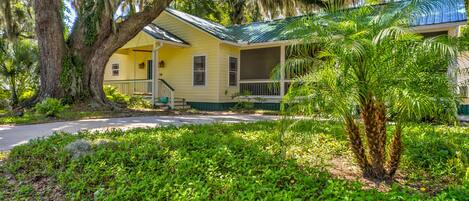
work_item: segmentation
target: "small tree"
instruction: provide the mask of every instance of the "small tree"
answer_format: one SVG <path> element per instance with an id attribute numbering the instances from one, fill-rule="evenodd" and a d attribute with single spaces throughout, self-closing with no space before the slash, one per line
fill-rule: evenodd
<path id="1" fill-rule="evenodd" d="M 18 104 L 18 100 L 19 88 L 24 88 L 27 84 L 26 82 L 28 78 L 33 76 L 37 62 L 37 48 L 28 40 L 22 40 L 17 43 L 8 46 L 6 43 L 0 44 L 0 64 L 0 74 L 4 77 L 9 89 L 11 95 L 10 102 L 11 106 L 16 107 Z M 20 80 L 21 77 L 25 80 Z M 18 85 L 24 85 L 19 87 Z"/>
<path id="2" fill-rule="evenodd" d="M 448 37 L 425 38 L 419 34 L 412 32 L 409 26 L 411 16 L 426 13 L 438 6 L 444 6 L 434 1 L 424 1 L 416 0 L 405 4 L 398 3 L 385 6 L 368 6 L 314 16 L 296 25 L 293 31 L 306 35 L 301 43 L 291 48 L 292 57 L 286 63 L 287 73 L 298 75 L 284 100 L 289 105 L 288 110 L 305 114 L 326 113 L 342 119 L 354 156 L 365 177 L 379 180 L 390 179 L 395 175 L 403 149 L 402 138 L 404 125 L 408 122 L 434 115 L 446 115 L 452 119 L 456 111 L 456 98 L 453 92 L 454 88 L 446 73 L 447 69 L 457 55 L 457 49 L 450 44 Z M 391 141 L 388 140 L 387 125 L 390 120 L 395 121 L 395 128 L 391 135 Z M 362 121 L 355 120 L 358 116 Z"/>

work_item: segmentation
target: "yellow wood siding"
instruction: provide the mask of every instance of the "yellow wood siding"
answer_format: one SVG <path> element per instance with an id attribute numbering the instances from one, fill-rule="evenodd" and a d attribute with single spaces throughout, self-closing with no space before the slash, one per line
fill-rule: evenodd
<path id="1" fill-rule="evenodd" d="M 181 48 L 168 45 L 164 45 L 159 51 L 159 59 L 165 61 L 165 67 L 160 69 L 161 78 L 164 79 L 175 88 L 175 93 L 176 97 L 186 98 L 188 101 L 201 102 L 219 102 L 218 89 L 219 48 L 219 41 L 210 35 L 195 28 L 164 12 L 154 21 L 157 25 L 170 32 L 180 37 L 189 43 L 192 46 L 188 48 Z M 193 86 L 193 56 L 202 55 L 207 57 L 206 76 L 206 86 Z"/>
<path id="2" fill-rule="evenodd" d="M 108 81 L 111 80 L 121 80 L 142 79 L 147 79 L 147 69 L 148 71 L 147 61 L 151 59 L 151 53 L 147 52 L 135 52 L 130 50 L 125 54 L 113 54 L 107 64 L 105 71 L 104 80 Z M 119 64 L 119 76 L 112 76 L 112 64 Z M 144 63 L 144 68 L 139 68 L 139 64 Z"/>
<path id="3" fill-rule="evenodd" d="M 238 86 L 234 87 L 235 86 L 229 86 L 229 57 L 234 57 L 238 59 L 238 77 L 237 75 L 238 80 L 239 80 L 240 58 L 240 49 L 236 47 L 230 45 L 224 44 L 220 44 L 220 55 L 219 62 L 220 60 L 219 71 L 220 69 L 219 76 L 220 82 L 219 87 L 220 85 L 219 90 L 220 102 L 233 102 L 233 100 L 232 96 L 239 92 L 239 81 L 237 81 L 238 82 Z"/>

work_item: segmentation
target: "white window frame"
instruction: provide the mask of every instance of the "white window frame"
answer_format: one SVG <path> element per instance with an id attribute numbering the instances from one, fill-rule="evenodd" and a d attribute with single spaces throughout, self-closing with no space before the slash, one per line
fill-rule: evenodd
<path id="1" fill-rule="evenodd" d="M 239 58 L 235 56 L 228 56 L 228 87 L 233 87 L 231 88 L 238 87 L 239 87 L 239 77 L 240 65 Z M 237 59 L 236 60 L 236 85 L 231 85 L 230 82 L 230 74 L 232 71 L 231 72 L 230 67 L 231 61 L 230 63 L 231 58 Z"/>
<path id="2" fill-rule="evenodd" d="M 116 77 L 120 76 L 120 64 L 118 63 L 113 63 L 111 66 L 111 76 Z M 114 66 L 117 66 L 117 69 L 114 69 Z M 114 74 L 115 71 L 117 71 L 117 75 Z"/>
<path id="3" fill-rule="evenodd" d="M 193 55 L 192 58 L 192 86 L 195 87 L 207 87 L 208 77 L 208 56 L 205 54 L 199 54 L 197 55 Z M 195 58 L 197 57 L 205 57 L 205 76 L 204 85 L 195 85 L 194 81 L 195 81 L 194 77 L 195 69 Z"/>

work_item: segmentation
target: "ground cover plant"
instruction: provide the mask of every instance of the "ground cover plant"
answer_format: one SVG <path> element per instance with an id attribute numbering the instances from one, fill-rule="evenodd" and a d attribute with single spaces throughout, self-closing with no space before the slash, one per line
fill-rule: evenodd
<path id="1" fill-rule="evenodd" d="M 402 142 L 403 128 L 414 122 L 425 120 L 438 120 L 455 121 L 458 99 L 452 82 L 448 75 L 448 68 L 459 54 L 457 39 L 445 35 L 427 38 L 411 30 L 412 20 L 417 16 L 431 13 L 433 9 L 455 2 L 451 0 L 436 0 L 430 1 L 412 0 L 399 3 L 393 3 L 377 6 L 365 6 L 354 9 L 341 10 L 312 16 L 299 22 L 292 27 L 292 31 L 302 37 L 302 41 L 291 48 L 293 55 L 286 63 L 287 74 L 296 75 L 293 83 L 283 101 L 292 114 L 312 115 L 325 114 L 341 119 L 345 127 L 355 159 L 359 165 L 364 177 L 382 181 L 392 180 L 399 167 L 402 153 L 404 149 Z M 395 122 L 394 130 L 387 129 L 388 122 Z M 272 77 L 277 78 L 281 75 L 278 68 Z"/>
<path id="2" fill-rule="evenodd" d="M 346 163 L 344 168 L 337 163 L 353 157 L 348 147 L 347 136 L 343 134 L 343 128 L 339 122 L 306 120 L 298 123 L 285 135 L 283 148 L 278 141 L 277 122 L 204 125 L 147 129 L 139 129 L 128 131 L 111 131 L 103 133 L 81 133 L 77 135 L 58 134 L 46 139 L 33 141 L 29 144 L 14 148 L 0 167 L 0 199 L 28 199 L 34 197 L 49 199 L 92 200 L 205 200 L 209 199 L 222 200 L 408 200 L 463 200 L 469 196 L 468 186 L 469 128 L 425 125 L 415 125 L 405 128 L 404 143 L 406 147 L 402 158 L 401 171 L 397 173 L 399 181 L 382 189 L 356 180 L 344 177 L 343 173 L 356 174 L 356 179 L 362 176 L 353 172 L 359 168 L 355 163 Z"/>

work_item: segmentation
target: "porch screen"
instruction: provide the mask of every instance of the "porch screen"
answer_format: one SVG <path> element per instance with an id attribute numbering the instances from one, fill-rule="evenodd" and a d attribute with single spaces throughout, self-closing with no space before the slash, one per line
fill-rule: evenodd
<path id="1" fill-rule="evenodd" d="M 240 80 L 253 79 L 270 79 L 270 75 L 272 71 L 280 62 L 280 47 L 273 47 L 271 48 L 266 48 L 247 50 L 241 50 Z"/>
<path id="2" fill-rule="evenodd" d="M 206 82 L 206 56 L 194 56 L 193 61 L 193 86 L 205 86 Z"/>

